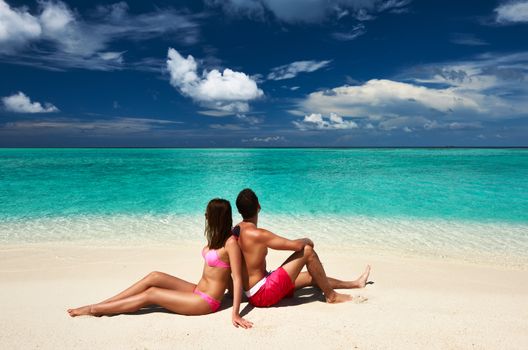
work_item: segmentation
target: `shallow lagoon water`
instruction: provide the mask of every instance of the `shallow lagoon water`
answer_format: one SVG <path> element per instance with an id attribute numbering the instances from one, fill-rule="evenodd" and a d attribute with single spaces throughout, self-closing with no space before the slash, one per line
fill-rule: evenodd
<path id="1" fill-rule="evenodd" d="M 250 187 L 256 191 L 261 201 L 263 222 L 282 233 L 296 237 L 308 236 L 327 244 L 375 247 L 443 256 L 454 254 L 527 260 L 528 242 L 528 150 L 522 149 L 1 149 L 0 155 L 0 241 L 4 243 L 59 241 L 197 240 L 202 239 L 204 208 L 210 198 L 219 197 L 229 199 L 233 205 L 239 189 Z"/>

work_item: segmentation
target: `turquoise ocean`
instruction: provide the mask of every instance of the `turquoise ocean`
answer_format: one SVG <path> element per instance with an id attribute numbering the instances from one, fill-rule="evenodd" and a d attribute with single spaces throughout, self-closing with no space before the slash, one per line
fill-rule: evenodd
<path id="1" fill-rule="evenodd" d="M 230 200 L 234 210 L 234 220 L 240 220 L 233 202 L 241 189 L 250 187 L 258 194 L 262 206 L 261 225 L 293 238 L 308 236 L 322 244 L 435 256 L 494 261 L 520 265 L 528 263 L 528 149 L 0 149 L 0 244 L 51 242 L 158 242 L 199 241 L 203 239 L 204 209 L 210 198 L 221 197 Z"/>

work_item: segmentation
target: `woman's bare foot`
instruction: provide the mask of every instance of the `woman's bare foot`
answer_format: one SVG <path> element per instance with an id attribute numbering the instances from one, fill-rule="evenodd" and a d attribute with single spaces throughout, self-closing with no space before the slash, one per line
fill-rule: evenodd
<path id="1" fill-rule="evenodd" d="M 67 310 L 70 316 L 73 317 L 85 315 L 92 315 L 91 310 L 91 305 L 86 305 L 88 306 L 78 307 L 80 308 L 69 309 Z"/>
<path id="2" fill-rule="evenodd" d="M 370 273 L 371 267 L 370 265 L 367 265 L 365 270 L 363 273 L 356 281 L 358 285 L 358 288 L 364 288 L 366 285 Z"/>
<path id="3" fill-rule="evenodd" d="M 352 296 L 351 296 L 347 294 L 343 294 L 335 292 L 333 294 L 326 297 L 326 302 L 329 303 L 340 303 L 347 302 L 353 300 Z"/>

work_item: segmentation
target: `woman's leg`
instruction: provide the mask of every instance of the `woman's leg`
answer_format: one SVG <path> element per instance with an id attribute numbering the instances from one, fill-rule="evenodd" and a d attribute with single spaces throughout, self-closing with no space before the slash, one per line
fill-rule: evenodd
<path id="1" fill-rule="evenodd" d="M 140 293 L 151 287 L 156 287 L 173 290 L 176 290 L 184 292 L 191 292 L 195 289 L 196 285 L 168 274 L 161 272 L 155 271 L 150 273 L 142 279 L 120 293 L 112 297 L 101 302 L 102 303 L 123 299 Z"/>
<path id="2" fill-rule="evenodd" d="M 185 292 L 155 287 L 151 287 L 146 290 L 138 294 L 121 299 L 82 307 L 71 310 L 70 316 L 89 315 L 99 316 L 104 315 L 110 315 L 137 311 L 142 308 L 151 305 L 159 305 L 175 313 L 186 315 L 202 315 L 212 312 L 208 303 L 198 295 L 191 292 Z"/>
<path id="3" fill-rule="evenodd" d="M 368 265 L 362 275 L 355 280 L 351 281 L 344 281 L 336 279 L 331 277 L 327 277 L 328 282 L 333 289 L 345 289 L 364 288 L 367 282 L 369 276 L 370 270 L 370 265 Z M 297 277 L 295 281 L 295 290 L 309 286 L 316 286 L 311 276 L 308 272 L 301 272 Z"/>

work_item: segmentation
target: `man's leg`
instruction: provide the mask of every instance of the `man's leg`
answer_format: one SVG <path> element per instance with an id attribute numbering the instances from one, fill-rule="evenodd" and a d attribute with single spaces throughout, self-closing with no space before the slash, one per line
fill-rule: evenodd
<path id="1" fill-rule="evenodd" d="M 311 246 L 306 245 L 303 250 L 293 253 L 281 266 L 288 274 L 294 284 L 303 267 L 306 266 L 314 284 L 318 286 L 323 292 L 328 303 L 338 303 L 353 300 L 350 295 L 338 293 L 333 289 L 327 277 L 323 267 L 316 253 Z"/>
<path id="2" fill-rule="evenodd" d="M 345 289 L 364 288 L 368 280 L 369 275 L 370 271 L 370 265 L 368 265 L 362 275 L 355 280 L 351 281 L 345 281 L 337 279 L 331 277 L 327 277 L 328 282 L 333 289 Z M 295 281 L 295 290 L 300 289 L 309 286 L 316 286 L 313 279 L 309 272 L 300 272 Z"/>

